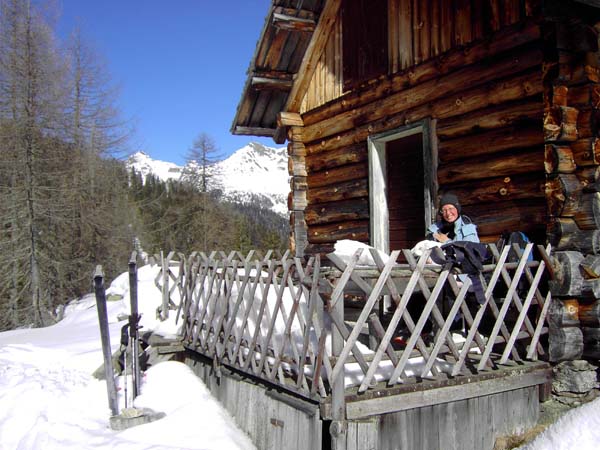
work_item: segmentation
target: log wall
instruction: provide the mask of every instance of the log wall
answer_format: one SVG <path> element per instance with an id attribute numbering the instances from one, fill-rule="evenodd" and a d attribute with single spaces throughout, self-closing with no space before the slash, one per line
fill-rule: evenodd
<path id="1" fill-rule="evenodd" d="M 295 223 L 303 222 L 305 243 L 295 236 L 296 247 L 310 253 L 330 251 L 337 239 L 369 240 L 368 179 L 367 140 L 369 136 L 417 123 L 427 118 L 434 119 L 437 125 L 434 135 L 439 154 L 437 177 L 440 190 L 458 190 L 466 213 L 478 224 L 482 241 L 494 241 L 505 230 L 521 229 L 542 243 L 545 238 L 546 214 L 544 156 L 542 65 L 544 59 L 540 25 L 530 19 L 501 29 L 484 39 L 476 40 L 462 47 L 456 47 L 440 56 L 433 56 L 419 65 L 359 88 L 302 115 L 303 126 L 292 127 L 289 134 L 290 172 L 292 184 L 304 187 L 291 193 L 289 204 Z"/>
<path id="2" fill-rule="evenodd" d="M 550 218 L 547 230 L 548 239 L 555 247 L 556 277 L 551 282 L 553 302 L 550 312 L 550 360 L 555 361 L 583 358 L 598 358 L 600 351 L 600 288 L 600 201 L 598 178 L 600 171 L 599 111 L 600 105 L 600 65 L 598 61 L 598 24 L 600 12 L 594 8 L 550 2 L 546 24 L 547 42 L 547 58 L 544 75 L 544 110 L 545 170 L 547 177 L 545 193 Z"/>

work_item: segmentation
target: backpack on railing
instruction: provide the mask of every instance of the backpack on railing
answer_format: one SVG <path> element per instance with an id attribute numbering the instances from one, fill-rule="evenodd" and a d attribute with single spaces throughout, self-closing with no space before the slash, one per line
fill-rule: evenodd
<path id="1" fill-rule="evenodd" d="M 521 250 L 524 250 L 526 246 L 530 241 L 526 234 L 520 231 L 515 231 L 511 232 L 507 231 L 504 231 L 501 236 L 497 243 L 497 248 L 501 253 L 505 245 L 509 245 L 511 248 L 509 252 L 507 260 L 511 262 L 517 262 L 520 258 L 512 248 L 513 244 L 517 244 Z M 528 261 L 533 261 L 533 255 L 531 252 L 528 257 Z"/>

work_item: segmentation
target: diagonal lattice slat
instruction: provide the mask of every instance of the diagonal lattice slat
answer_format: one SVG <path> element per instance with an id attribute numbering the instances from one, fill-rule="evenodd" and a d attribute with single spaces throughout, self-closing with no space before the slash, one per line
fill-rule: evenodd
<path id="1" fill-rule="evenodd" d="M 187 256 L 172 252 L 161 260 L 161 271 L 155 281 L 170 304 L 180 301 L 176 317 L 181 317 L 183 338 L 188 347 L 213 359 L 215 364 L 226 364 L 306 397 L 330 395 L 332 386 L 341 384 L 350 369 L 360 392 L 373 388 L 382 377 L 390 385 L 409 382 L 414 379 L 466 375 L 527 359 L 536 359 L 543 351 L 539 338 L 548 331 L 545 321 L 551 296 L 540 289 L 548 267 L 550 248 L 538 248 L 543 260 L 530 260 L 531 245 L 522 250 L 505 247 L 501 251 L 489 245 L 494 261 L 485 265 L 481 277 L 485 302 L 480 306 L 471 300 L 470 279 L 458 280 L 459 269 L 431 265 L 426 254 L 417 259 L 407 251 L 402 251 L 405 263 L 397 263 L 400 251 L 394 251 L 385 262 L 380 253 L 371 249 L 370 262 L 367 266 L 357 263 L 364 259 L 359 251 L 345 260 L 334 254 L 327 256 L 332 266 L 322 266 L 318 256 L 305 260 L 270 251 L 263 255 L 254 251 L 245 256 L 237 252 L 194 253 Z M 344 302 L 349 294 L 363 299 L 355 322 L 347 322 Z M 391 342 L 401 326 L 406 327 L 408 334 L 400 348 Z M 382 306 L 388 297 L 396 308 L 384 320 Z M 336 354 L 331 353 L 330 338 L 335 329 L 342 343 L 336 346 Z M 370 350 L 358 341 L 368 327 L 371 333 Z M 509 250 L 519 257 L 515 262 L 506 260 Z M 423 334 L 429 323 L 433 328 L 428 341 Z M 458 323 L 465 324 L 461 332 L 450 331 Z M 422 362 L 415 366 L 415 356 Z M 523 340 L 526 346 L 517 346 Z"/>

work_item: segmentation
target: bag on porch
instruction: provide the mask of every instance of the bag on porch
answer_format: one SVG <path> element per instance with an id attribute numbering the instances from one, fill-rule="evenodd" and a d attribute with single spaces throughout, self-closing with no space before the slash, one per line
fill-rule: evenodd
<path id="1" fill-rule="evenodd" d="M 442 246 L 443 256 L 439 253 L 434 252 L 430 255 L 433 261 L 446 267 L 457 267 L 471 280 L 473 292 L 479 304 L 483 304 L 485 300 L 480 274 L 483 268 L 483 264 L 488 258 L 488 252 L 487 248 L 484 244 L 467 241 L 453 241 Z"/>
<path id="2" fill-rule="evenodd" d="M 526 246 L 530 241 L 526 234 L 521 231 L 516 231 L 510 232 L 505 230 L 496 244 L 499 251 L 502 252 L 503 248 L 507 245 L 511 247 L 508 255 L 507 260 L 511 262 L 516 262 L 521 258 L 516 253 L 512 247 L 513 244 L 517 244 L 521 250 L 524 250 Z M 528 261 L 533 261 L 533 255 L 531 252 L 528 257 Z"/>

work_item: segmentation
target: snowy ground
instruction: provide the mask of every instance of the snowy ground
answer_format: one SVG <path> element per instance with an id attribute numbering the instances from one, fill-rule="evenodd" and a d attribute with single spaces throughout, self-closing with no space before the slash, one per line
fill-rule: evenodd
<path id="1" fill-rule="evenodd" d="M 134 450 L 183 449 L 254 449 L 252 442 L 235 424 L 233 419 L 210 394 L 202 382 L 183 363 L 165 362 L 150 368 L 145 374 L 141 395 L 136 400 L 135 405 L 167 413 L 163 419 L 123 431 L 114 431 L 109 428 L 109 409 L 105 382 L 93 378 L 92 373 L 103 363 L 95 298 L 90 295 L 69 305 L 61 322 L 48 328 L 16 330 L 0 333 L 0 450 L 67 449 L 121 449 Z M 523 450 L 575 449 L 590 450 L 600 448 L 600 399 L 567 413 Z M 139 269 L 139 298 L 143 330 L 159 330 L 166 335 L 177 332 L 173 321 L 162 323 L 156 321 L 155 309 L 161 303 L 160 292 L 152 284 L 158 268 L 146 266 Z M 123 299 L 107 303 L 112 346 L 115 351 L 119 344 L 119 331 L 124 322 L 118 320 L 119 315 L 128 314 L 127 273 L 114 280 L 107 293 L 123 295 Z M 121 407 L 124 406 L 123 390 L 119 390 Z"/>
<path id="2" fill-rule="evenodd" d="M 149 408 L 166 413 L 166 417 L 157 421 L 118 432 L 109 428 L 110 409 L 108 405 L 106 383 L 91 376 L 103 361 L 99 332 L 97 311 L 94 296 L 90 295 L 70 305 L 62 322 L 48 328 L 19 330 L 0 333 L 0 450 L 21 449 L 125 449 L 129 450 L 182 449 L 255 449 L 249 437 L 236 426 L 232 418 L 211 395 L 203 383 L 183 363 L 165 362 L 150 368 L 145 374 L 141 395 L 136 399 L 135 406 Z M 160 293 L 151 282 L 158 269 L 147 266 L 140 269 L 139 299 L 143 330 L 157 328 L 154 311 L 160 303 Z M 119 347 L 119 331 L 124 322 L 118 322 L 117 315 L 128 313 L 128 292 L 125 301 L 108 302 L 111 342 L 114 351 Z M 109 292 L 122 293 L 127 273 L 115 280 Z M 119 389 L 121 408 L 124 402 L 123 391 Z M 169 326 L 174 330 L 171 324 L 160 324 L 166 333 Z"/>

